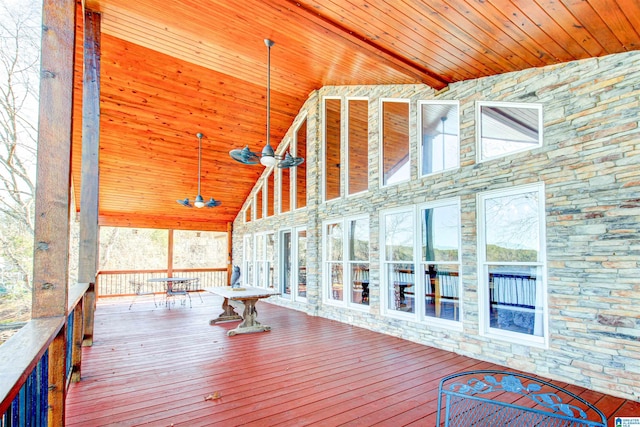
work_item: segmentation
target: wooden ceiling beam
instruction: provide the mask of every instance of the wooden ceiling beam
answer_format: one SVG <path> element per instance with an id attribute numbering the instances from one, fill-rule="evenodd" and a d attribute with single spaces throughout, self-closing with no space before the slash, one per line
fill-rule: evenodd
<path id="1" fill-rule="evenodd" d="M 99 217 L 99 225 L 113 227 L 140 228 L 165 229 L 187 230 L 206 231 L 226 231 L 229 222 L 223 219 L 209 218 L 205 220 L 190 220 L 185 218 L 185 216 L 161 217 L 154 215 L 149 215 L 145 216 L 141 215 L 132 217 L 128 215 L 123 215 L 116 213 L 104 214 Z M 181 208 L 177 204 L 177 208 Z M 188 210 L 190 208 L 183 208 Z"/>

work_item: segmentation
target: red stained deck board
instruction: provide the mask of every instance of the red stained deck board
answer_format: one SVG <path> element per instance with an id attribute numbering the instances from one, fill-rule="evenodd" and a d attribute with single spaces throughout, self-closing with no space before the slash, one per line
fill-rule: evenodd
<path id="1" fill-rule="evenodd" d="M 71 386 L 67 399 L 66 426 L 235 426 L 296 426 L 300 425 L 339 426 L 405 425 L 428 426 L 434 425 L 437 408 L 437 389 L 441 377 L 454 372 L 477 369 L 504 369 L 502 367 L 393 337 L 261 302 L 257 305 L 260 321 L 273 327 L 270 332 L 227 337 L 226 332 L 236 326 L 237 321 L 209 326 L 209 320 L 220 314 L 222 298 L 204 294 L 204 303 L 197 298 L 192 299 L 193 308 L 177 304 L 170 310 L 164 306 L 157 307 L 141 298 L 128 310 L 130 299 L 99 300 L 96 315 L 93 347 L 83 349 L 82 381 Z M 636 403 L 571 386 L 572 390 L 597 403 L 606 415 L 635 415 L 639 412 Z M 216 392 L 220 398 L 204 400 Z"/>

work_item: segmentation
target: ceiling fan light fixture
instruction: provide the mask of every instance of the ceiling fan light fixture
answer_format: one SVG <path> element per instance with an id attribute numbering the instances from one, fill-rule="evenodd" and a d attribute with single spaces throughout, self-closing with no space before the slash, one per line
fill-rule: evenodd
<path id="1" fill-rule="evenodd" d="M 261 154 L 260 163 L 266 167 L 270 167 L 274 165 L 275 165 L 276 161 L 275 157 L 275 153 L 273 149 L 270 144 L 267 144 L 263 149 Z"/>
<path id="2" fill-rule="evenodd" d="M 288 153 L 284 156 L 275 154 L 274 150 L 269 141 L 270 135 L 270 48 L 276 43 L 269 39 L 264 40 L 268 50 L 268 62 L 267 66 L 268 70 L 267 79 L 267 112 L 266 135 L 266 144 L 261 153 L 255 153 L 251 151 L 247 145 L 242 149 L 234 149 L 229 152 L 232 159 L 244 164 L 261 164 L 266 167 L 271 167 L 277 164 L 278 168 L 288 168 L 297 166 L 305 160 L 300 157 L 291 157 Z M 291 159 L 286 159 L 288 155 Z"/>
<path id="3" fill-rule="evenodd" d="M 304 162 L 304 158 L 300 157 L 295 157 L 291 156 L 289 152 L 286 152 L 284 158 L 278 165 L 279 168 L 287 168 L 294 167 L 298 166 Z"/>
<path id="4" fill-rule="evenodd" d="M 256 154 L 250 151 L 249 147 L 247 145 L 242 149 L 234 149 L 229 152 L 230 156 L 235 160 L 241 163 L 251 165 L 259 163 L 260 157 Z"/>
<path id="5" fill-rule="evenodd" d="M 208 207 L 209 208 L 219 206 L 222 202 L 216 201 L 212 198 L 205 205 L 204 199 L 201 194 L 201 162 L 202 142 L 203 134 L 199 132 L 196 135 L 198 139 L 199 143 L 198 150 L 198 194 L 195 199 L 194 204 L 196 208 Z M 181 205 L 190 208 L 194 206 L 190 204 L 188 197 L 183 200 L 179 199 L 176 201 Z"/>
<path id="6" fill-rule="evenodd" d="M 221 202 L 214 199 L 215 198 L 210 198 L 210 199 L 206 204 L 205 206 L 209 208 L 216 207 L 221 205 Z"/>
<path id="7" fill-rule="evenodd" d="M 186 198 L 183 200 L 179 199 L 175 201 L 183 206 L 191 208 L 193 206 L 190 203 L 188 198 Z"/>

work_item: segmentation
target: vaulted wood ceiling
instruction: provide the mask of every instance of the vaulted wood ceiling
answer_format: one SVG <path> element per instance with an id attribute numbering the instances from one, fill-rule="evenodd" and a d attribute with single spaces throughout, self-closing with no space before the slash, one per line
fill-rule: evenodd
<path id="1" fill-rule="evenodd" d="M 277 146 L 310 93 L 326 85 L 423 83 L 440 90 L 453 82 L 640 48 L 640 3 L 636 0 L 426 0 L 420 1 L 256 0 L 85 0 L 86 8 L 101 13 L 100 225 L 112 225 L 223 231 L 233 221 L 263 168 L 242 165 L 229 158 L 229 150 L 247 145 L 258 152 L 266 142 L 266 117 L 267 49 L 263 41 L 266 37 L 276 42 L 271 51 L 271 144 Z M 79 203 L 82 107 L 81 102 L 81 46 L 79 42 L 75 100 L 73 166 L 75 201 Z M 218 208 L 188 209 L 177 204 L 175 199 L 194 199 L 197 194 L 197 132 L 204 133 L 202 159 L 202 196 L 222 201 Z"/>

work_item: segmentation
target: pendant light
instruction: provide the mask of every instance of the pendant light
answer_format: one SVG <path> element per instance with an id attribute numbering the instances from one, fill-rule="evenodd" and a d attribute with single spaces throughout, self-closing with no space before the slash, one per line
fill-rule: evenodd
<path id="1" fill-rule="evenodd" d="M 303 157 L 294 157 L 287 152 L 284 156 L 276 154 L 270 143 L 270 53 L 271 48 L 275 43 L 269 39 L 265 39 L 264 41 L 268 51 L 268 57 L 267 66 L 268 70 L 267 79 L 267 112 L 266 135 L 266 144 L 260 154 L 252 152 L 247 145 L 242 149 L 235 149 L 230 151 L 230 156 L 235 160 L 241 163 L 251 165 L 259 163 L 266 167 L 270 167 L 276 165 L 280 168 L 288 168 L 298 166 L 304 162 Z"/>
<path id="2" fill-rule="evenodd" d="M 198 139 L 199 143 L 198 152 L 198 189 L 196 198 L 192 206 L 188 198 L 176 200 L 180 205 L 191 208 L 192 207 L 200 208 L 204 207 L 211 208 L 221 205 L 221 202 L 216 200 L 212 197 L 206 204 L 201 194 L 201 160 L 202 142 L 203 134 L 199 132 L 196 135 Z"/>

